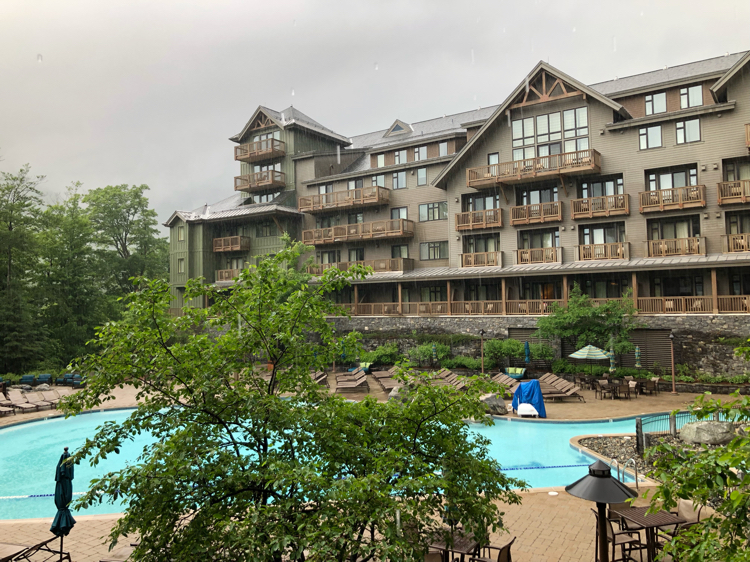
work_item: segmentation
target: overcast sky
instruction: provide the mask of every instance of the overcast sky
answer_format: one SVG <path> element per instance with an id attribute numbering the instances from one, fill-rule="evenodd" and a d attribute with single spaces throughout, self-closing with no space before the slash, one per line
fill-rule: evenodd
<path id="1" fill-rule="evenodd" d="M 151 200 L 162 222 L 176 209 L 191 209 L 233 194 L 233 176 L 240 173 L 228 137 L 239 132 L 259 104 L 280 110 L 291 104 L 336 132 L 348 136 L 386 128 L 397 118 L 412 122 L 500 103 L 541 58 L 586 84 L 750 49 L 750 4 L 749 0 L 689 1 L 570 1 L 562 0 L 486 1 L 284 1 L 50 0 L 1 0 L 0 5 L 0 170 L 10 172 L 27 163 L 47 178 L 41 187 L 51 202 L 73 181 L 82 181 L 85 190 L 112 184 L 149 184 Z"/>

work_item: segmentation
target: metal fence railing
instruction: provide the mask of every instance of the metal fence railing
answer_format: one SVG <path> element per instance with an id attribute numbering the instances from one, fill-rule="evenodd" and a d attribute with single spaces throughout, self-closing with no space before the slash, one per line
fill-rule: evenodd
<path id="1" fill-rule="evenodd" d="M 679 431 L 685 424 L 694 422 L 700 419 L 694 414 L 687 411 L 681 411 L 674 414 L 670 413 L 648 415 L 636 418 L 636 449 L 639 455 L 643 457 L 645 449 L 653 445 L 656 437 L 670 435 L 676 438 Z M 711 419 L 718 421 L 725 421 L 732 422 L 736 427 L 744 423 L 728 417 L 723 413 L 715 412 Z"/>

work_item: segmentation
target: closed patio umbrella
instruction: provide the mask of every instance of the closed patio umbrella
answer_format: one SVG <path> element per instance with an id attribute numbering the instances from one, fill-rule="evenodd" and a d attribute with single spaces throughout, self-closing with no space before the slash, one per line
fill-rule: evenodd
<path id="1" fill-rule="evenodd" d="M 531 359 L 531 355 L 529 342 L 527 341 L 526 340 L 524 348 L 525 352 L 525 363 L 530 363 Z"/>
<path id="2" fill-rule="evenodd" d="M 55 478 L 56 483 L 55 492 L 55 504 L 58 509 L 53 521 L 50 531 L 55 535 L 61 537 L 60 554 L 60 560 L 63 560 L 63 537 L 68 535 L 76 522 L 72 516 L 68 508 L 73 496 L 72 487 L 72 481 L 74 477 L 74 466 L 65 462 L 70 456 L 68 452 L 68 447 L 65 448 L 56 467 Z"/>
<path id="3" fill-rule="evenodd" d="M 641 351 L 639 346 L 636 346 L 635 351 L 635 367 L 638 369 L 642 368 L 641 363 Z"/>
<path id="4" fill-rule="evenodd" d="M 592 345 L 588 345 L 569 355 L 569 357 L 579 359 L 602 360 L 609 359 L 609 355 L 602 350 Z M 593 374 L 593 364 L 592 366 L 592 376 Z"/>
<path id="5" fill-rule="evenodd" d="M 609 354 L 610 364 L 610 373 L 613 373 L 615 370 L 615 355 L 614 350 L 611 346 Z"/>

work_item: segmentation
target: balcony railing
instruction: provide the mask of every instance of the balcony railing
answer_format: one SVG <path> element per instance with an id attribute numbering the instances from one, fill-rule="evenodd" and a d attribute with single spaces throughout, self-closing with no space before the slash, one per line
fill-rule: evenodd
<path id="1" fill-rule="evenodd" d="M 213 240 L 213 252 L 249 251 L 250 249 L 251 240 L 249 237 L 239 236 L 229 236 L 231 237 L 215 238 Z"/>
<path id="2" fill-rule="evenodd" d="M 646 212 L 705 207 L 706 206 L 705 185 L 692 186 L 650 191 L 640 192 L 640 213 Z"/>
<path id="3" fill-rule="evenodd" d="M 502 301 L 455 301 L 451 303 L 451 314 L 456 315 L 502 315 L 504 314 Z"/>
<path id="4" fill-rule="evenodd" d="M 549 247 L 545 248 L 521 249 L 516 250 L 516 265 L 543 263 L 555 263 L 561 261 L 561 249 L 556 247 Z"/>
<path id="5" fill-rule="evenodd" d="M 737 296 L 718 296 L 718 304 L 719 312 L 728 313 L 750 313 L 750 296 L 746 295 L 741 295 Z"/>
<path id="6" fill-rule="evenodd" d="M 502 252 L 496 251 L 494 252 L 472 253 L 467 253 L 461 254 L 461 267 L 491 267 L 493 266 L 502 267 Z"/>
<path id="7" fill-rule="evenodd" d="M 733 253 L 746 252 L 750 251 L 750 234 L 746 233 L 742 234 L 736 234 L 724 235 L 722 236 L 723 248 L 723 253 Z"/>
<path id="8" fill-rule="evenodd" d="M 248 192 L 263 191 L 276 188 L 284 189 L 286 185 L 285 174 L 281 171 L 269 170 L 235 177 L 235 191 L 244 191 Z"/>
<path id="9" fill-rule="evenodd" d="M 235 278 L 239 276 L 240 269 L 227 269 L 223 270 L 216 270 L 215 275 L 215 282 L 224 282 L 231 281 Z"/>
<path id="10" fill-rule="evenodd" d="M 743 203 L 750 201 L 750 180 L 740 180 L 736 181 L 718 182 L 718 201 L 719 205 Z"/>
<path id="11" fill-rule="evenodd" d="M 456 231 L 490 228 L 493 227 L 502 227 L 502 209 L 488 209 L 488 210 L 457 213 L 455 216 Z"/>
<path id="12" fill-rule="evenodd" d="M 551 305 L 554 303 L 560 304 L 564 301 L 557 299 L 543 300 L 512 300 L 506 301 L 506 314 L 511 315 L 545 315 L 551 313 Z"/>
<path id="13" fill-rule="evenodd" d="M 376 205 L 384 205 L 389 203 L 389 194 L 390 190 L 377 186 L 368 186 L 351 190 L 320 194 L 316 194 L 311 196 L 299 197 L 298 206 L 299 211 L 311 213 L 319 212 L 341 208 L 346 208 Z"/>
<path id="14" fill-rule="evenodd" d="M 750 148 L 750 124 L 745 124 L 745 128 L 746 144 L 747 147 Z"/>
<path id="15" fill-rule="evenodd" d="M 706 255 L 706 243 L 704 237 L 692 237 L 690 238 L 685 238 L 658 240 L 650 240 L 646 242 L 647 246 L 647 253 L 649 257 L 662 257 L 692 255 Z"/>
<path id="16" fill-rule="evenodd" d="M 344 271 L 353 265 L 361 265 L 372 268 L 375 273 L 384 272 L 411 271 L 414 266 L 414 260 L 410 258 L 382 258 L 384 259 L 344 262 L 311 265 L 307 267 L 307 272 L 314 275 L 321 275 L 326 269 L 335 268 Z"/>
<path id="17" fill-rule="evenodd" d="M 700 313 L 704 314 L 713 312 L 712 296 L 687 296 L 685 297 L 652 297 L 638 298 L 638 308 L 641 313 L 646 314 L 681 314 Z"/>
<path id="18" fill-rule="evenodd" d="M 616 216 L 617 215 L 629 215 L 629 195 L 625 194 L 612 195 L 571 200 L 571 215 L 573 219 Z"/>
<path id="19" fill-rule="evenodd" d="M 618 242 L 616 243 L 590 244 L 577 246 L 577 261 L 605 260 L 624 259 L 629 259 L 629 243 Z"/>
<path id="20" fill-rule="evenodd" d="M 511 225 L 518 225 L 562 221 L 562 202 L 557 201 L 551 202 L 511 207 Z"/>
<path id="21" fill-rule="evenodd" d="M 302 236 L 303 243 L 316 245 L 343 242 L 353 240 L 361 240 L 412 237 L 414 233 L 414 222 L 406 219 L 392 219 L 387 220 L 336 226 L 327 228 L 303 231 Z"/>
<path id="22" fill-rule="evenodd" d="M 580 151 L 521 160 L 490 165 L 467 169 L 467 186 L 474 188 L 491 187 L 500 183 L 517 183 L 531 181 L 537 178 L 565 174 L 600 173 L 601 169 L 601 156 L 599 152 L 592 149 Z"/>
<path id="23" fill-rule="evenodd" d="M 236 161 L 248 162 L 248 163 L 282 157 L 286 154 L 284 142 L 276 139 L 266 139 L 262 140 L 240 145 L 234 148 Z"/>

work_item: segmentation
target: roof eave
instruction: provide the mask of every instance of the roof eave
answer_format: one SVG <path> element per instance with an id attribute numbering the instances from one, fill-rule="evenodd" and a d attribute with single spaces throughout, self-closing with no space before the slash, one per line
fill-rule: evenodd
<path id="1" fill-rule="evenodd" d="M 716 102 L 719 96 L 719 93 L 736 74 L 743 67 L 750 61 L 750 50 L 745 55 L 738 60 L 727 72 L 722 75 L 719 79 L 710 89 L 710 90 Z"/>

